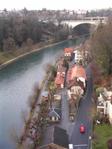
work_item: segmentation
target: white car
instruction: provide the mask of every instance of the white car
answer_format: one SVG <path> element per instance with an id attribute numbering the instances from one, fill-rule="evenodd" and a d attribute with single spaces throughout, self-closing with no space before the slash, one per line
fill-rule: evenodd
<path id="1" fill-rule="evenodd" d="M 73 144 L 69 144 L 69 149 L 73 149 Z"/>

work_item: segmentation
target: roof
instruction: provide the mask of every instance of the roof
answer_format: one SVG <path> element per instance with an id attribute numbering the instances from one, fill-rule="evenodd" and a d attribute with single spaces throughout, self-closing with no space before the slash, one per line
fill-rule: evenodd
<path id="1" fill-rule="evenodd" d="M 56 109 L 52 108 L 51 110 L 50 108 L 50 112 L 48 114 L 49 117 L 56 116 L 59 118 L 61 118 L 61 109 Z"/>
<path id="2" fill-rule="evenodd" d="M 78 77 L 76 78 L 81 77 L 85 79 L 86 79 L 86 72 L 84 68 L 82 66 L 78 65 L 74 65 L 72 69 L 71 76 L 71 81 L 72 79 L 73 81 L 74 77 Z"/>
<path id="3" fill-rule="evenodd" d="M 64 79 L 61 75 L 57 75 L 55 79 L 55 84 L 59 85 L 64 84 Z"/>
<path id="4" fill-rule="evenodd" d="M 66 131 L 67 130 L 65 130 L 62 128 L 55 126 L 49 126 L 51 127 L 47 127 L 47 128 L 44 138 L 43 146 L 51 144 L 55 144 L 65 148 L 68 148 L 68 143 L 69 145 L 68 139 L 68 135 Z M 42 148 L 41 146 L 40 148 Z"/>
<path id="5" fill-rule="evenodd" d="M 73 52 L 73 48 L 65 48 L 64 51 L 66 53 L 72 53 Z"/>

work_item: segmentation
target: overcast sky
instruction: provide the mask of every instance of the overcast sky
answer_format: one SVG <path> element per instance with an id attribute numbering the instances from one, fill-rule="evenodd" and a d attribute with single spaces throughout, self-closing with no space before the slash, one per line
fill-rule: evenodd
<path id="1" fill-rule="evenodd" d="M 14 9 L 14 8 L 18 10 L 19 9 L 23 9 L 25 7 L 30 10 L 34 10 L 34 9 L 36 10 L 44 8 L 51 9 L 70 9 L 74 10 L 81 9 L 87 10 L 87 9 L 91 10 L 89 9 L 97 9 L 108 8 L 112 7 L 112 0 L 1 0 L 0 3 L 0 10 L 3 10 L 5 8 L 8 10 Z"/>

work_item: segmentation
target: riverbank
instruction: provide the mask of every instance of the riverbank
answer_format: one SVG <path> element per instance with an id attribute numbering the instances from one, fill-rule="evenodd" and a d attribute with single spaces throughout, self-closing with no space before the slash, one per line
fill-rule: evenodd
<path id="1" fill-rule="evenodd" d="M 6 57 L 4 55 L 4 59 L 5 57 L 6 59 L 5 62 L 1 63 L 0 66 L 0 70 L 10 64 L 26 56 L 39 51 L 44 49 L 50 47 L 57 45 L 64 42 L 68 40 L 69 39 L 61 41 L 60 42 L 52 43 L 43 43 L 42 45 L 38 45 L 41 46 L 36 48 L 34 45 L 34 48 L 30 51 L 24 52 L 24 50 L 22 54 L 20 53 L 19 55 L 17 52 L 17 55 L 13 53 L 11 53 L 10 52 L 9 57 L 8 59 L 6 54 Z M 46 44 L 48 45 L 43 45 Z M 5 53 L 7 54 L 8 54 L 9 53 Z"/>
<path id="2" fill-rule="evenodd" d="M 42 93 L 46 90 L 48 90 L 49 79 L 50 81 L 52 77 L 53 79 L 53 70 L 54 66 L 49 66 L 47 70 L 46 69 L 46 74 L 40 86 L 35 86 L 33 98 L 30 98 L 30 102 L 29 100 L 30 106 L 30 111 L 28 115 L 28 119 L 25 122 L 24 127 L 22 132 L 23 132 L 19 139 L 17 143 L 17 148 L 35 148 L 41 144 L 44 132 L 46 129 L 48 123 L 46 118 L 48 115 L 49 102 L 46 100 L 45 99 L 43 95 L 42 97 Z"/>

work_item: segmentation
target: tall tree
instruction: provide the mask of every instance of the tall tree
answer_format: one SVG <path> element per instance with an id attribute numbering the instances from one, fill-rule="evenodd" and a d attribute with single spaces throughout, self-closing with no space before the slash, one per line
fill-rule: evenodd
<path id="1" fill-rule="evenodd" d="M 99 66 L 102 70 L 104 74 L 112 74 L 112 33 L 111 35 L 112 31 L 112 22 L 109 22 L 105 25 L 100 24 L 100 25 L 97 30 L 93 35 L 91 39 L 91 51 L 94 58 Z"/>

